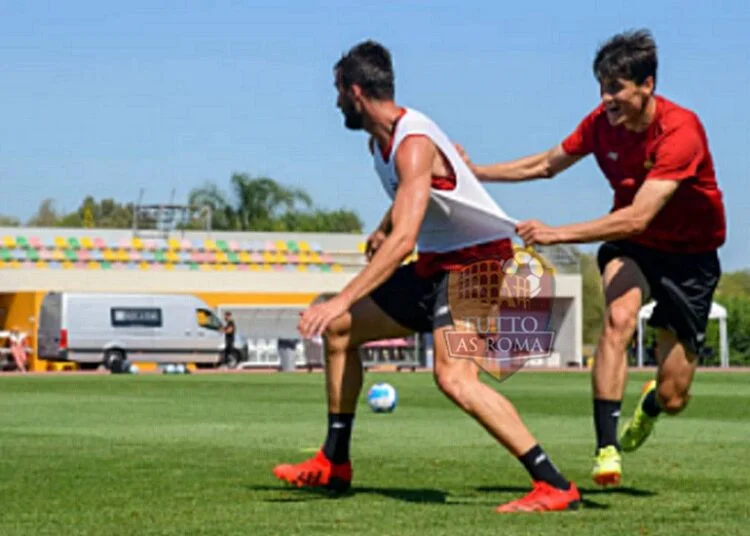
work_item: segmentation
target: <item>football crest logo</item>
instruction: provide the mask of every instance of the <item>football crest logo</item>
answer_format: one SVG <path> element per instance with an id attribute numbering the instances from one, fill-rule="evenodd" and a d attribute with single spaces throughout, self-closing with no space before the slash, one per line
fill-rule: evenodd
<path id="1" fill-rule="evenodd" d="M 450 274 L 448 294 L 454 325 L 445 335 L 450 357 L 473 360 L 482 370 L 498 380 L 506 378 L 521 368 L 531 359 L 548 357 L 552 351 L 554 340 L 554 332 L 551 326 L 555 279 L 553 266 L 533 250 L 518 248 L 511 258 L 502 260 L 490 259 L 476 262 Z"/>

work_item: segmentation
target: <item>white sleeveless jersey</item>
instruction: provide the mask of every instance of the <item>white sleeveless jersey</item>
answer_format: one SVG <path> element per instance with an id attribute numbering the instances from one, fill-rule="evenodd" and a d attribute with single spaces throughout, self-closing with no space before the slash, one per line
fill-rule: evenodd
<path id="1" fill-rule="evenodd" d="M 392 147 L 386 163 L 377 144 L 373 143 L 373 152 L 376 170 L 388 195 L 394 200 L 399 181 L 393 157 L 404 139 L 411 135 L 423 135 L 431 139 L 447 159 L 455 174 L 457 186 L 449 191 L 432 188 L 428 205 L 418 238 L 417 249 L 422 252 L 446 253 L 474 245 L 515 236 L 515 226 L 517 221 L 506 214 L 491 197 L 465 163 L 448 137 L 432 120 L 420 112 L 408 108 L 398 122 L 394 133 Z"/>

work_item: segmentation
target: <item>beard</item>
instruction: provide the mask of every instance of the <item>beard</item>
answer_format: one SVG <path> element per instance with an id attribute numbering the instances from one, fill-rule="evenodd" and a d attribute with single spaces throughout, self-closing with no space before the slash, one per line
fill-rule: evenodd
<path id="1" fill-rule="evenodd" d="M 363 115 L 355 110 L 349 103 L 342 108 L 342 112 L 344 116 L 345 120 L 344 124 L 347 129 L 354 130 L 359 130 L 363 129 L 364 121 Z"/>

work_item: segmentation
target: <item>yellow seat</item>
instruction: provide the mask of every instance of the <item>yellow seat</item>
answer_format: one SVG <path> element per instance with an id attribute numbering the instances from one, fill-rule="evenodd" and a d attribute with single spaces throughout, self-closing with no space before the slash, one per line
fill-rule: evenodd
<path id="1" fill-rule="evenodd" d="M 63 251 L 59 249 L 56 249 L 52 251 L 52 260 L 59 261 L 64 261 L 65 257 Z"/>
<path id="2" fill-rule="evenodd" d="M 315 252 L 313 252 L 310 257 L 310 262 L 317 264 L 323 263 L 322 262 L 322 260 L 319 254 Z"/>
<path id="3" fill-rule="evenodd" d="M 215 241 L 211 239 L 206 239 L 204 242 L 204 248 L 208 251 L 215 251 L 217 248 Z"/>
<path id="4" fill-rule="evenodd" d="M 179 240 L 175 238 L 172 238 L 168 240 L 168 245 L 169 249 L 175 251 L 179 251 L 181 248 L 181 244 Z"/>
<path id="5" fill-rule="evenodd" d="M 297 271 L 302 272 L 307 272 L 308 270 L 307 266 L 302 264 L 301 264 L 297 266 Z"/>
<path id="6" fill-rule="evenodd" d="M 212 266 L 214 265 L 206 264 L 200 264 L 200 270 L 203 271 L 212 271 L 214 267 Z"/>
<path id="7" fill-rule="evenodd" d="M 110 262 L 115 262 L 117 258 L 117 256 L 114 251 L 110 249 L 106 249 L 103 253 L 104 260 Z"/>
<path id="8" fill-rule="evenodd" d="M 96 261 L 91 261 L 87 263 L 87 268 L 90 269 L 100 269 L 101 267 L 101 265 Z"/>
<path id="9" fill-rule="evenodd" d="M 358 251 L 361 253 L 365 253 L 366 249 L 366 243 L 364 242 L 362 242 L 358 244 Z"/>
<path id="10" fill-rule="evenodd" d="M 174 251 L 168 251 L 166 255 L 166 259 L 168 263 L 173 264 L 179 263 L 180 258 L 178 254 Z"/>
<path id="11" fill-rule="evenodd" d="M 309 244 L 305 241 L 298 242 L 300 252 L 310 252 L 311 248 Z"/>
<path id="12" fill-rule="evenodd" d="M 38 261 L 35 263 L 35 267 L 39 269 L 43 269 L 48 268 L 48 265 L 46 261 Z"/>
<path id="13" fill-rule="evenodd" d="M 232 264 L 228 264 L 223 268 L 227 271 L 236 271 L 237 269 L 236 265 Z"/>
<path id="14" fill-rule="evenodd" d="M 19 261 L 15 260 L 12 260 L 9 264 L 10 268 L 16 269 L 20 268 L 21 265 Z"/>
<path id="15" fill-rule="evenodd" d="M 250 264 L 252 261 L 251 255 L 245 251 L 242 251 L 239 255 L 240 262 L 244 264 Z"/>
<path id="16" fill-rule="evenodd" d="M 266 264 L 262 265 L 262 270 L 265 271 L 272 271 L 273 268 L 272 267 L 270 264 Z"/>
<path id="17" fill-rule="evenodd" d="M 63 237 L 60 236 L 56 236 L 54 242 L 56 247 L 57 247 L 61 249 L 66 249 L 68 248 L 68 244 L 67 240 Z"/>
<path id="18" fill-rule="evenodd" d="M 80 243 L 83 249 L 90 250 L 94 249 L 94 245 L 92 240 L 90 237 L 86 236 L 81 239 Z"/>
<path id="19" fill-rule="evenodd" d="M 275 261 L 275 255 L 272 253 L 267 251 L 263 253 L 263 259 L 264 263 L 269 264 L 274 263 Z"/>
<path id="20" fill-rule="evenodd" d="M 251 264 L 250 266 L 250 270 L 256 272 L 261 270 L 261 267 L 257 264 Z"/>
<path id="21" fill-rule="evenodd" d="M 70 261 L 66 261 L 62 263 L 62 268 L 65 269 L 72 269 L 74 265 Z"/>
<path id="22" fill-rule="evenodd" d="M 3 245 L 8 248 L 14 248 L 16 247 L 16 243 L 15 239 L 11 236 L 4 236 L 3 241 Z"/>
<path id="23" fill-rule="evenodd" d="M 288 250 L 287 244 L 285 241 L 279 240 L 275 242 L 275 244 L 276 250 L 282 252 L 287 252 Z"/>
<path id="24" fill-rule="evenodd" d="M 144 246 L 143 241 L 139 238 L 136 237 L 131 240 L 131 245 L 132 249 L 139 250 L 143 250 Z"/>
<path id="25" fill-rule="evenodd" d="M 131 259 L 130 258 L 128 251 L 123 249 L 121 249 L 114 253 L 114 258 L 119 262 L 127 262 Z M 106 260 L 106 256 L 105 254 L 105 258 Z"/>
<path id="26" fill-rule="evenodd" d="M 139 264 L 139 268 L 142 270 L 149 270 L 150 267 L 148 263 L 144 261 Z"/>
<path id="27" fill-rule="evenodd" d="M 340 265 L 336 264 L 334 266 L 333 264 L 332 271 L 335 272 L 343 272 L 343 268 Z"/>
<path id="28" fill-rule="evenodd" d="M 216 253 L 216 262 L 219 263 L 228 263 L 228 256 L 223 252 L 220 251 Z"/>
<path id="29" fill-rule="evenodd" d="M 175 269 L 174 264 L 168 263 L 169 264 L 165 264 L 164 267 L 167 270 L 172 271 Z"/>

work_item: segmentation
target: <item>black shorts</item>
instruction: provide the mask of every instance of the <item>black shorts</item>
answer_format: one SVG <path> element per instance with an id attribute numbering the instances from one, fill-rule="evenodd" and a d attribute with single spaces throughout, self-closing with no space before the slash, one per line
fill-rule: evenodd
<path id="1" fill-rule="evenodd" d="M 448 295 L 448 288 L 449 272 L 441 272 L 428 278 L 419 277 L 416 273 L 414 262 L 399 267 L 390 278 L 370 294 L 374 302 L 390 317 L 401 326 L 419 333 L 430 333 L 439 328 L 453 325 L 453 320 L 450 309 Z"/>
<path id="2" fill-rule="evenodd" d="M 663 328 L 672 330 L 687 349 L 697 354 L 702 348 L 714 293 L 721 275 L 720 262 L 716 251 L 693 254 L 664 252 L 626 241 L 605 242 L 598 251 L 598 263 L 601 273 L 610 261 L 618 257 L 628 257 L 636 263 L 647 279 L 650 289 L 651 298 L 657 302 L 648 324 L 654 327 Z"/>

